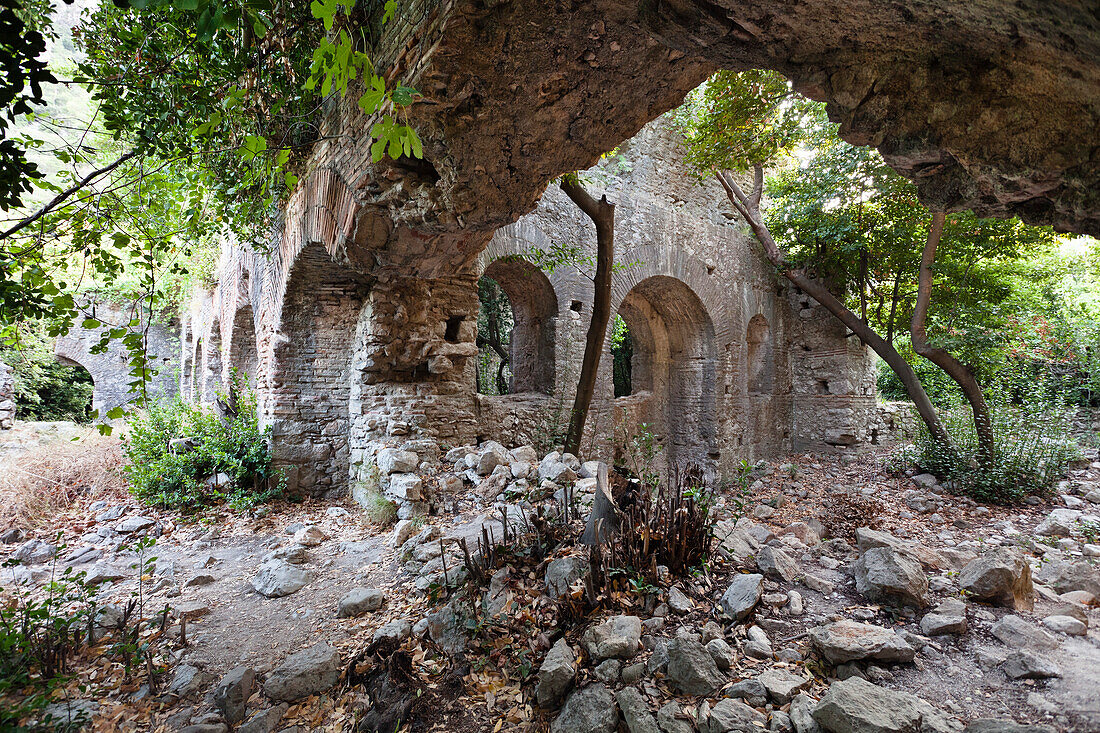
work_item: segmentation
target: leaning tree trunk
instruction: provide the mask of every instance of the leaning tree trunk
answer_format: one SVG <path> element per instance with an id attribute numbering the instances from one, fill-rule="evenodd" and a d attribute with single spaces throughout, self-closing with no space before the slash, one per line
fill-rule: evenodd
<path id="1" fill-rule="evenodd" d="M 757 164 L 754 174 L 754 188 L 751 195 L 746 195 L 729 172 L 715 171 L 716 176 L 722 185 L 732 205 L 745 219 L 763 247 L 766 257 L 788 280 L 815 299 L 881 357 L 899 378 L 935 442 L 950 446 L 951 440 L 927 394 L 912 368 L 898 352 L 863 320 L 849 309 L 819 281 L 812 278 L 802 269 L 790 267 L 761 216 L 760 204 L 763 188 L 763 167 Z"/>
<path id="2" fill-rule="evenodd" d="M 923 252 L 919 273 L 917 297 L 910 326 L 911 339 L 915 352 L 938 366 L 960 386 L 972 409 L 978 443 L 978 462 L 983 466 L 991 464 L 994 458 L 994 439 L 991 415 L 980 385 L 969 369 L 946 350 L 933 346 L 929 343 L 926 331 L 926 324 L 930 303 L 933 283 L 932 266 L 935 260 L 936 250 L 942 235 L 945 219 L 945 213 L 934 213 L 932 223 Z"/>
<path id="3" fill-rule="evenodd" d="M 564 446 L 564 451 L 578 456 L 588 413 L 594 393 L 598 368 L 611 315 L 611 286 L 614 234 L 614 205 L 608 202 L 605 195 L 597 202 L 574 177 L 566 176 L 561 181 L 561 189 L 595 223 L 597 239 L 597 260 L 594 281 L 594 299 L 577 390 Z"/>

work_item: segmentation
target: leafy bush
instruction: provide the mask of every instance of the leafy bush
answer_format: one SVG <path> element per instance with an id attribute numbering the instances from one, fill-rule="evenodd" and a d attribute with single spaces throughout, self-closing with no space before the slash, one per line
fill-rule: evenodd
<path id="1" fill-rule="evenodd" d="M 954 443 L 954 449 L 947 448 L 933 441 L 923 423 L 917 439 L 914 461 L 921 470 L 931 473 L 946 481 L 953 490 L 981 501 L 1003 504 L 1017 502 L 1029 495 L 1048 495 L 1056 481 L 1064 475 L 1067 465 L 1081 456 L 1078 446 L 1069 436 L 1072 413 L 1055 405 L 1033 404 L 1022 408 L 990 401 L 996 450 L 993 465 L 979 466 L 977 440 L 972 414 L 968 406 L 961 404 L 944 411 L 943 422 Z"/>
<path id="2" fill-rule="evenodd" d="M 87 422 L 91 416 L 91 407 L 94 388 L 92 377 L 84 367 L 60 364 L 54 356 L 52 339 L 46 336 L 42 323 L 32 323 L 19 330 L 19 344 L 0 348 L 0 359 L 11 366 L 13 370 L 17 418 L 28 420 Z"/>
<path id="3" fill-rule="evenodd" d="M 253 391 L 239 393 L 235 414 L 222 417 L 208 407 L 186 403 L 180 399 L 152 405 L 147 413 L 135 418 L 123 443 L 128 462 L 124 469 L 134 495 L 146 503 L 167 508 L 193 510 L 225 502 L 234 508 L 242 508 L 265 502 L 281 493 L 286 481 L 271 468 L 270 430 L 260 430 L 256 416 L 256 399 Z M 229 480 L 219 486 L 214 477 L 223 473 Z M 188 445 L 178 447 L 178 439 L 188 439 Z M 222 401 L 232 404 L 232 399 Z"/>

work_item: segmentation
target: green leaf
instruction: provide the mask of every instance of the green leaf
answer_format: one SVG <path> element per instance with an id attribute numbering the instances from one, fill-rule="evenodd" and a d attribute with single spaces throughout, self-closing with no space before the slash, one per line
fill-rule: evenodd
<path id="1" fill-rule="evenodd" d="M 402 107 L 407 106 L 413 103 L 415 97 L 419 95 L 415 88 L 399 85 L 393 91 L 391 97 L 394 104 Z"/>

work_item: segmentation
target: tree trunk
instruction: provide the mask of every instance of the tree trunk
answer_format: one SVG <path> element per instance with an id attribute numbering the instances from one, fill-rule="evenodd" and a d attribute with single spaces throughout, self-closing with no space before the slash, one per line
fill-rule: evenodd
<path id="1" fill-rule="evenodd" d="M 597 239 L 597 261 L 594 282 L 594 299 L 578 385 L 564 447 L 565 452 L 578 455 L 588 413 L 594 393 L 598 368 L 611 315 L 611 283 L 614 254 L 614 205 L 608 202 L 605 195 L 598 202 L 573 178 L 564 176 L 560 184 L 563 191 L 595 223 Z"/>
<path id="2" fill-rule="evenodd" d="M 923 252 L 919 273 L 917 297 L 910 328 L 911 339 L 915 352 L 938 366 L 960 386 L 972 409 L 978 442 L 978 459 L 980 466 L 993 463 L 995 447 L 991 416 L 980 385 L 967 367 L 944 349 L 933 346 L 927 341 L 926 324 L 930 304 L 933 281 L 932 269 L 938 244 L 941 238 L 945 220 L 945 213 L 933 213 L 933 219 Z"/>
<path id="3" fill-rule="evenodd" d="M 791 269 L 763 220 L 759 209 L 763 186 L 763 168 L 757 165 L 754 174 L 754 189 L 751 195 L 746 195 L 728 172 L 716 170 L 716 175 L 725 190 L 732 205 L 745 219 L 761 244 L 769 261 L 791 282 L 815 299 L 881 357 L 899 378 L 936 443 L 950 445 L 951 441 L 922 385 L 912 368 L 896 350 L 830 292 L 824 284 L 810 277 L 801 269 Z"/>

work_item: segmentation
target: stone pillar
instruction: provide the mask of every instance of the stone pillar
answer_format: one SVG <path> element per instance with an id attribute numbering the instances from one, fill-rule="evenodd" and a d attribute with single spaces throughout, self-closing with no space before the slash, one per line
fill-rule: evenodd
<path id="1" fill-rule="evenodd" d="M 433 280 L 385 273 L 375 284 L 361 312 L 357 326 L 351 372 L 350 424 L 352 481 L 365 480 L 373 471 L 374 457 L 381 448 L 407 442 L 429 440 L 445 446 L 457 446 L 477 441 L 477 409 L 475 396 L 476 340 L 478 305 L 476 276 L 463 274 Z"/>
<path id="2" fill-rule="evenodd" d="M 7 430 L 13 428 L 16 408 L 14 390 L 14 376 L 12 367 L 0 361 L 0 430 Z"/>

